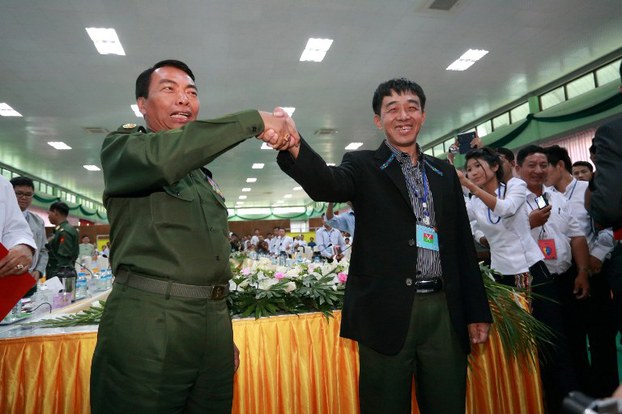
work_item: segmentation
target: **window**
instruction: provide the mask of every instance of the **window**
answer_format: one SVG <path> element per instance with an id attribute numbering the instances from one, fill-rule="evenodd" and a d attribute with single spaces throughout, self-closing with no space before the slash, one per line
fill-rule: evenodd
<path id="1" fill-rule="evenodd" d="M 505 125 L 509 125 L 510 121 L 509 112 L 506 112 L 492 119 L 493 126 L 493 130 L 501 127 Z"/>
<path id="2" fill-rule="evenodd" d="M 573 98 L 591 90 L 595 88 L 595 82 L 594 75 L 592 72 L 577 79 L 570 82 L 566 85 L 567 97 L 569 99 Z"/>
<path id="3" fill-rule="evenodd" d="M 526 102 L 516 107 L 510 111 L 510 121 L 511 123 L 515 123 L 521 121 L 525 119 L 529 113 L 529 107 L 528 102 Z"/>
<path id="4" fill-rule="evenodd" d="M 445 153 L 444 143 L 440 143 L 433 148 L 433 155 L 437 157 Z"/>
<path id="5" fill-rule="evenodd" d="M 481 138 L 487 135 L 492 132 L 492 124 L 491 120 L 489 120 L 477 126 L 476 131 L 477 131 L 477 135 Z"/>
<path id="6" fill-rule="evenodd" d="M 561 86 L 557 88 L 540 96 L 540 102 L 541 110 L 549 109 L 553 106 L 565 101 L 566 100 L 564 88 L 565 87 Z"/>
<path id="7" fill-rule="evenodd" d="M 292 220 L 291 219 L 290 224 L 291 230 L 290 228 L 291 233 L 304 233 L 309 231 L 309 224 L 308 220 L 301 221 Z"/>
<path id="8" fill-rule="evenodd" d="M 596 77 L 597 86 L 601 86 L 607 83 L 614 81 L 619 81 L 620 79 L 619 66 L 620 68 L 621 59 L 611 63 L 595 71 Z"/>

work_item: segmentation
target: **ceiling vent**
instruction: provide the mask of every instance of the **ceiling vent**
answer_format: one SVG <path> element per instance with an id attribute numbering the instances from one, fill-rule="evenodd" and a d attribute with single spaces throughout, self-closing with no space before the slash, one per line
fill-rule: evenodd
<path id="1" fill-rule="evenodd" d="M 87 133 L 92 134 L 108 134 L 109 132 L 106 128 L 98 127 L 85 127 L 84 129 Z"/>
<path id="2" fill-rule="evenodd" d="M 459 0 L 433 0 L 429 6 L 428 8 L 434 10 L 438 10 L 447 11 L 451 9 Z"/>
<path id="3" fill-rule="evenodd" d="M 328 135 L 333 135 L 338 133 L 338 130 L 333 128 L 319 128 L 321 129 L 317 129 L 314 133 L 314 135 L 323 135 L 321 136 Z"/>

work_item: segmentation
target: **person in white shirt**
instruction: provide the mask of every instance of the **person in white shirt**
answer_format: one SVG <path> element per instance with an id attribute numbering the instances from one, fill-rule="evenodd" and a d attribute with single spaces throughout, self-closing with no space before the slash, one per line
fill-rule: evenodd
<path id="1" fill-rule="evenodd" d="M 275 246 L 275 251 L 277 255 L 284 255 L 288 256 L 292 255 L 293 241 L 292 237 L 286 235 L 285 229 L 279 226 L 278 232 L 278 236 L 274 244 Z"/>
<path id="2" fill-rule="evenodd" d="M 591 218 L 585 207 L 585 194 L 588 188 L 588 182 L 575 179 L 571 173 L 574 168 L 567 150 L 556 145 L 545 149 L 548 157 L 548 167 L 546 185 L 551 186 L 547 189 L 555 195 L 563 196 L 566 201 L 573 220 L 577 220 L 586 234 L 589 248 L 590 288 L 590 297 L 583 301 L 575 302 L 573 320 L 573 334 L 569 335 L 570 349 L 582 387 L 581 392 L 596 398 L 606 398 L 618 387 L 618 367 L 617 362 L 615 312 L 608 279 L 616 270 L 609 256 L 614 247 L 612 228 L 596 231 Z M 589 340 L 591 359 L 587 358 L 586 334 Z"/>
<path id="3" fill-rule="evenodd" d="M 322 257 L 331 261 L 336 255 L 340 255 L 346 248 L 345 242 L 340 231 L 332 227 L 325 222 L 324 225 L 316 231 L 316 236 L 317 250 Z"/>
<path id="4" fill-rule="evenodd" d="M 341 212 L 339 215 L 335 215 L 333 210 L 334 206 L 334 203 L 330 202 L 327 204 L 327 208 L 325 216 L 325 220 L 328 225 L 341 231 L 349 234 L 353 239 L 355 228 L 355 217 L 354 212 L 352 208 L 351 202 L 346 203 L 350 206 L 350 211 Z"/>
<path id="5" fill-rule="evenodd" d="M 260 240 L 259 235 L 260 237 L 260 233 L 259 229 L 255 228 L 254 233 L 250 239 L 250 244 L 251 244 L 256 247 L 258 244 Z"/>
<path id="6" fill-rule="evenodd" d="M 538 295 L 532 298 L 533 316 L 555 332 L 561 335 L 554 351 L 539 349 L 540 373 L 544 391 L 544 401 L 547 412 L 559 412 L 563 398 L 571 391 L 577 388 L 577 381 L 569 360 L 565 342 L 563 320 L 556 289 L 551 285 L 552 278 L 543 261 L 544 256 L 535 240 L 531 237 L 529 221 L 524 211 L 526 200 L 527 184 L 519 178 L 513 178 L 504 184 L 502 162 L 495 150 L 486 147 L 469 151 L 466 155 L 466 169 L 468 177 L 458 171 L 461 183 L 474 195 L 467 204 L 467 211 L 470 219 L 484 235 L 491 251 L 491 267 L 501 274 L 499 282 L 521 288 L 529 288 Z M 518 164 L 522 161 L 519 151 Z"/>
<path id="7" fill-rule="evenodd" d="M 0 277 L 17 274 L 22 274 L 28 271 L 32 264 L 34 254 L 36 250 L 36 244 L 29 226 L 20 210 L 13 187 L 5 177 L 0 176 L 0 241 L 9 252 L 4 258 L 0 259 Z"/>

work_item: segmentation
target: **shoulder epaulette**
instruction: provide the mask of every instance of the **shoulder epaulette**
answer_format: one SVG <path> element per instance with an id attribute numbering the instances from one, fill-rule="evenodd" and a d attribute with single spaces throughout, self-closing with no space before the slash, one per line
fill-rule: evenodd
<path id="1" fill-rule="evenodd" d="M 127 123 L 118 128 L 117 132 L 129 134 L 128 133 L 144 132 L 142 133 L 146 133 L 146 129 L 142 126 L 132 123 Z"/>

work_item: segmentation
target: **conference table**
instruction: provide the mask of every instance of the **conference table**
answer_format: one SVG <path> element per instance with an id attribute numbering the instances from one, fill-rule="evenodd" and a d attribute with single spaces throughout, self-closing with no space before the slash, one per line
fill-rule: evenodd
<path id="1" fill-rule="evenodd" d="M 285 315 L 256 319 L 234 319 L 233 324 L 235 342 L 240 350 L 241 365 L 235 376 L 233 414 L 304 414 L 341 414 L 358 413 L 358 360 L 356 343 L 339 337 L 340 311 L 335 311 L 330 319 L 320 313 Z M 68 328 L 25 328 L 15 326 L 0 331 L 0 414 L 72 414 L 89 413 L 89 385 L 90 365 L 96 341 L 97 326 L 84 326 Z M 502 350 L 497 334 L 493 329 L 489 343 L 474 346 L 469 371 L 467 397 L 467 412 L 472 414 L 493 413 L 543 413 L 541 388 L 537 366 L 533 358 L 507 359 Z M 415 404 L 413 412 L 418 412 Z"/>

